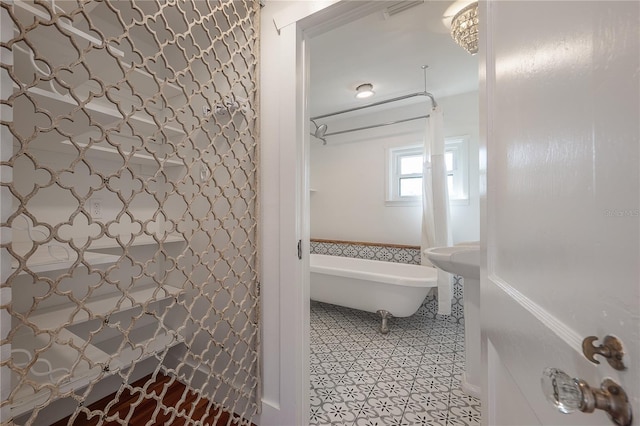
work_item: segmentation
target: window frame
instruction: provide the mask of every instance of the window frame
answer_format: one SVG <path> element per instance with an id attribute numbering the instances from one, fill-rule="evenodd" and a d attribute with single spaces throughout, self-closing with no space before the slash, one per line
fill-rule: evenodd
<path id="1" fill-rule="evenodd" d="M 408 145 L 410 146 L 392 147 L 387 149 L 386 174 L 385 206 L 416 206 L 421 204 L 422 196 L 400 196 L 400 180 L 402 177 L 407 178 L 418 177 L 423 178 L 423 173 L 418 174 L 400 175 L 400 162 L 403 157 L 423 156 L 424 145 Z"/>
<path id="2" fill-rule="evenodd" d="M 387 148 L 386 152 L 385 189 L 385 206 L 421 206 L 422 196 L 399 196 L 401 177 L 399 173 L 401 158 L 418 155 L 422 156 L 424 148 L 422 144 L 419 145 L 409 145 Z M 449 175 L 454 179 L 453 185 L 456 191 L 449 194 L 449 205 L 469 205 L 469 158 L 468 154 L 469 136 L 445 137 L 445 153 L 449 152 L 453 153 L 454 170 L 447 173 L 447 186 Z M 404 175 L 402 177 L 424 177 L 420 174 Z"/>
<path id="3" fill-rule="evenodd" d="M 447 176 L 452 175 L 454 179 L 454 188 L 456 188 L 455 194 L 449 193 L 449 205 L 469 205 L 469 157 L 468 152 L 469 136 L 457 136 L 445 138 L 445 153 L 450 152 L 454 153 L 454 159 L 455 169 L 453 173 L 447 173 Z"/>

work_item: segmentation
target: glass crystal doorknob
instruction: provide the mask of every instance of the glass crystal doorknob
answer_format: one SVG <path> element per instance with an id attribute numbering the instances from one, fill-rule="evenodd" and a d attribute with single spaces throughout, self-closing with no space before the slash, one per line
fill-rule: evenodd
<path id="1" fill-rule="evenodd" d="M 543 391 L 548 401 L 553 405 L 561 412 L 566 414 L 581 410 L 580 409 L 583 397 L 582 391 L 578 382 L 563 371 L 555 368 L 548 368 L 544 370 L 541 381 Z"/>
<path id="2" fill-rule="evenodd" d="M 600 389 L 591 388 L 585 381 L 571 377 L 562 370 L 555 368 L 548 368 L 543 371 L 541 381 L 542 389 L 546 397 L 556 409 L 565 414 L 581 411 L 587 413 L 592 413 L 597 409 L 606 411 L 613 423 L 620 426 L 630 426 L 632 419 L 632 412 L 626 392 L 616 383 L 610 379 L 605 379 L 602 383 Z"/>

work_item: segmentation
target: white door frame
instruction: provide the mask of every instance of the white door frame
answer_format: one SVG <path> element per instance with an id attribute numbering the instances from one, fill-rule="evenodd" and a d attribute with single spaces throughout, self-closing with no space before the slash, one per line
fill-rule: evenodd
<path id="1" fill-rule="evenodd" d="M 308 423 L 309 409 L 309 216 L 308 152 L 310 146 L 308 100 L 309 77 L 308 72 L 309 56 L 307 39 L 384 7 L 386 2 L 326 0 L 320 1 L 268 2 L 262 12 L 261 25 L 260 91 L 261 95 L 260 118 L 260 203 L 261 227 L 260 231 L 262 318 L 262 362 L 263 392 L 260 425 L 303 425 Z M 298 244 L 300 240 L 302 259 L 298 259 Z"/>

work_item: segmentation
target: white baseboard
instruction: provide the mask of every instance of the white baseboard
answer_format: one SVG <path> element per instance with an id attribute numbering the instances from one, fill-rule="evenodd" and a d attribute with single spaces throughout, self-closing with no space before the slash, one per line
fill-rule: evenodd
<path id="1" fill-rule="evenodd" d="M 463 373 L 462 376 L 461 384 L 461 388 L 467 395 L 480 399 L 481 397 L 481 388 L 468 382 L 465 373 Z"/>

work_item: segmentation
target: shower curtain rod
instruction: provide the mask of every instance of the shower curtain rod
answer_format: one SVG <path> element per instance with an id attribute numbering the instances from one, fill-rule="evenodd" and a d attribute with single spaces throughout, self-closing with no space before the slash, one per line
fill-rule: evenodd
<path id="1" fill-rule="evenodd" d="M 313 117 L 311 117 L 311 121 L 319 119 L 342 114 L 376 106 L 381 105 L 388 103 L 402 100 L 407 99 L 418 96 L 426 96 L 430 98 L 432 103 L 433 108 L 437 107 L 437 103 L 433 95 L 426 91 L 422 91 L 389 99 L 376 102 L 366 105 L 347 109 L 331 113 L 329 113 Z"/>
<path id="2" fill-rule="evenodd" d="M 401 123 L 415 120 L 420 119 L 428 118 L 431 116 L 428 114 L 426 115 L 420 116 L 389 122 L 378 124 L 371 125 L 357 128 L 350 129 L 329 133 L 324 133 L 324 137 L 342 134 L 347 133 L 374 128 L 386 126 Z"/>

